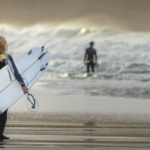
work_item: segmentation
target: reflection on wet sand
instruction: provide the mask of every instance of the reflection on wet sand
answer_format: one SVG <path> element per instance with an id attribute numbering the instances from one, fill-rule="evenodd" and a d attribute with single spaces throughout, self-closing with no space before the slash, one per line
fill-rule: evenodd
<path id="1" fill-rule="evenodd" d="M 105 149 L 109 150 L 118 149 L 132 149 L 137 148 L 146 150 L 150 148 L 150 124 L 134 124 L 114 123 L 110 124 L 106 123 L 101 123 L 90 120 L 83 122 L 77 122 L 73 121 L 68 122 L 64 121 L 64 122 L 33 120 L 23 120 L 23 119 L 19 121 L 15 120 L 14 121 L 10 120 L 8 123 L 6 130 L 6 134 L 10 136 L 11 139 L 8 141 L 1 142 L 0 148 L 5 148 L 6 150 L 10 148 L 12 149 L 19 148 L 26 148 L 35 149 L 33 148 L 42 149 L 47 149 L 49 148 L 54 149 L 56 148 L 57 150 L 62 149 L 86 149 L 105 150 Z"/>

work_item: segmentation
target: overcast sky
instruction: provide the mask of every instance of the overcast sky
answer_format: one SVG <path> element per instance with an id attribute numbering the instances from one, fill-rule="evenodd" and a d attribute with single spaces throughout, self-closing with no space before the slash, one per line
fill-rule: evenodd
<path id="1" fill-rule="evenodd" d="M 103 27 L 108 26 L 114 28 L 124 29 L 136 31 L 150 31 L 150 0 L 0 0 L 0 23 L 6 23 L 12 25 L 18 25 L 23 26 L 32 25 L 38 23 L 45 23 L 51 25 L 78 25 L 82 27 Z"/>

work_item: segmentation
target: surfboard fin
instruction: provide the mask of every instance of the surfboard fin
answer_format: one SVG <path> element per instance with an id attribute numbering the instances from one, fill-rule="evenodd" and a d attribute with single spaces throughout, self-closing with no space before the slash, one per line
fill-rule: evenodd
<path id="1" fill-rule="evenodd" d="M 31 55 L 32 54 L 32 50 L 33 49 L 29 50 L 28 55 Z"/>
<path id="2" fill-rule="evenodd" d="M 44 47 L 43 45 L 41 49 L 42 51 L 43 53 Z"/>
<path id="3" fill-rule="evenodd" d="M 45 67 L 43 67 L 39 70 L 42 71 L 43 71 L 47 68 Z"/>

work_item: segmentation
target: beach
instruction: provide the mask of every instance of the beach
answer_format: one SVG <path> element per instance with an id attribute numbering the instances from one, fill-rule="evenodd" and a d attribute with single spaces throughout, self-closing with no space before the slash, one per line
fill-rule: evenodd
<path id="1" fill-rule="evenodd" d="M 85 149 L 102 150 L 128 149 L 126 150 L 139 149 L 146 150 L 150 148 L 150 122 L 145 123 L 141 122 L 129 122 L 129 120 L 126 120 L 118 122 L 115 120 L 115 116 L 112 116 L 112 118 L 104 122 L 97 120 L 97 121 L 93 119 L 89 120 L 90 115 L 80 115 L 80 117 L 76 117 L 76 115 L 69 115 L 55 114 L 47 116 L 47 120 L 39 117 L 39 119 L 32 119 L 35 117 L 26 117 L 30 114 L 20 114 L 18 118 L 18 114 L 10 114 L 9 119 L 6 130 L 6 134 L 11 138 L 9 141 L 5 141 L 1 143 L 0 148 L 9 149 L 20 149 L 22 150 L 27 148 L 30 149 L 58 149 L 56 150 L 63 149 L 72 149 L 70 150 L 78 149 L 76 150 Z M 107 118 L 106 115 L 101 118 Z M 20 115 L 22 116 L 21 119 L 19 119 Z"/>
<path id="2" fill-rule="evenodd" d="M 135 99 L 124 99 L 120 98 L 116 99 L 109 97 L 96 97 L 71 96 L 57 96 L 44 94 L 44 97 L 37 92 L 36 95 L 40 102 L 42 98 L 42 102 L 37 112 L 28 112 L 26 105 L 20 109 L 19 109 L 25 101 L 25 99 L 23 99 L 17 103 L 9 110 L 8 121 L 6 130 L 6 134 L 11 138 L 9 141 L 3 142 L 0 146 L 0 148 L 11 149 L 17 149 L 22 150 L 27 148 L 30 149 L 39 149 L 37 150 L 45 149 L 60 150 L 58 149 L 69 150 L 79 150 L 84 149 L 91 150 L 133 150 L 137 149 L 148 150 L 150 147 L 150 118 L 149 103 L 148 99 L 143 101 Z M 46 100 L 49 98 L 53 99 L 48 102 L 44 103 L 44 99 Z M 33 93 L 37 91 L 37 89 L 32 91 Z M 47 103 L 48 107 L 45 107 Z"/>

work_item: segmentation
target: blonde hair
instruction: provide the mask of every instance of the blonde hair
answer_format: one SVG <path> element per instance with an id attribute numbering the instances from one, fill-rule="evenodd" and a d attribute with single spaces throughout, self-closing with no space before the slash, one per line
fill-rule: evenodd
<path id="1" fill-rule="evenodd" d="M 0 37 L 0 44 L 2 47 L 4 51 L 3 54 L 0 54 L 0 59 L 5 59 L 7 57 L 7 53 L 8 45 L 6 40 L 5 37 L 1 36 Z"/>

